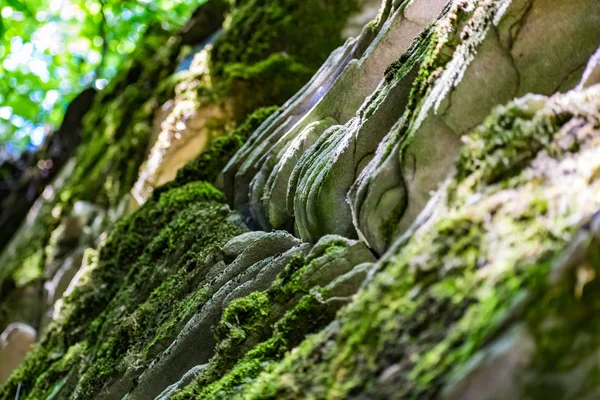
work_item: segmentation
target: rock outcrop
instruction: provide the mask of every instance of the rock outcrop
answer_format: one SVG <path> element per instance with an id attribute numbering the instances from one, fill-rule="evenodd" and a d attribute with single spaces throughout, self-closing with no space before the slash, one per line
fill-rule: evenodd
<path id="1" fill-rule="evenodd" d="M 600 265 L 600 8 L 595 0 L 534 0 L 234 1 L 210 0 L 199 8 L 188 25 L 173 35 L 153 30 L 126 70 L 96 100 L 85 121 L 82 146 L 32 208 L 26 221 L 0 256 L 0 325 L 40 328 L 39 340 L 0 389 L 0 399 L 141 399 L 532 399 L 593 399 L 600 393 L 597 369 L 598 280 Z"/>

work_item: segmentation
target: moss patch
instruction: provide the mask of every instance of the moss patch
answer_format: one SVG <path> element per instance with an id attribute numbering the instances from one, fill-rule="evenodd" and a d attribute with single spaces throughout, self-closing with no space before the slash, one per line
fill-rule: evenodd
<path id="1" fill-rule="evenodd" d="M 269 370 L 288 352 L 298 345 L 308 335 L 316 332 L 332 321 L 341 303 L 328 303 L 326 289 L 322 287 L 307 287 L 305 279 L 313 270 L 314 263 L 335 260 L 346 247 L 343 242 L 334 242 L 312 254 L 310 259 L 297 255 L 286 267 L 267 291 L 254 293 L 232 302 L 225 311 L 220 323 L 214 332 L 217 343 L 215 354 L 211 359 L 208 366 L 196 381 L 174 396 L 173 399 L 202 399 L 215 398 L 226 399 L 232 397 L 264 371 Z"/>
<path id="2" fill-rule="evenodd" d="M 470 136 L 460 164 L 484 163 L 467 174 L 461 165 L 449 197 L 441 200 L 433 214 L 435 220 L 416 231 L 405 247 L 383 264 L 380 272 L 353 304 L 339 315 L 338 323 L 303 342 L 296 350 L 240 390 L 237 397 L 247 399 L 315 397 L 320 398 L 436 398 L 453 374 L 504 328 L 508 313 L 513 313 L 524 292 L 533 293 L 536 305 L 512 317 L 531 322 L 539 350 L 531 367 L 550 372 L 571 367 L 596 345 L 583 339 L 596 325 L 588 320 L 596 308 L 594 279 L 577 292 L 576 272 L 560 281 L 558 290 L 548 286 L 547 276 L 553 263 L 563 252 L 578 230 L 578 223 L 600 208 L 596 195 L 600 182 L 593 172 L 597 167 L 600 104 L 597 90 L 528 102 L 519 102 L 500 109 Z M 493 163 L 503 142 L 495 133 L 506 127 L 526 126 L 531 120 L 541 126 L 531 130 L 509 129 L 517 144 L 530 132 L 543 132 L 544 140 L 529 140 L 529 159 L 514 176 L 512 163 Z M 537 399 L 553 391 L 543 385 L 548 380 L 538 379 L 530 389 Z M 594 254 L 581 268 L 597 268 L 597 249 Z M 564 320 L 557 325 L 540 322 L 554 314 Z M 482 172 L 494 170 L 495 179 L 481 181 Z M 553 398 L 564 398 L 565 390 L 558 390 Z M 522 112 L 513 112 L 513 107 L 525 107 Z M 588 302 L 577 301 L 587 293 Z M 587 317 L 590 328 L 582 328 Z"/>

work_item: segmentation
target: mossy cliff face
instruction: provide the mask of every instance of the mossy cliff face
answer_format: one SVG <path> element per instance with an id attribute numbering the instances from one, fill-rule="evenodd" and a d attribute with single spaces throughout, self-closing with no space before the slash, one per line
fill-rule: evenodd
<path id="1" fill-rule="evenodd" d="M 396 237 L 407 229 L 427 202 L 431 193 L 447 174 L 461 146 L 460 137 L 482 121 L 494 106 L 528 92 L 549 94 L 574 87 L 600 38 L 596 23 L 600 16 L 594 1 L 577 2 L 509 0 L 505 1 L 432 2 L 417 1 L 392 3 L 381 17 L 382 24 L 376 24 L 355 42 L 350 42 L 338 53 L 334 53 L 313 81 L 329 90 L 317 95 L 307 85 L 295 100 L 283 107 L 280 117 L 261 127 L 225 169 L 225 191 L 231 205 L 257 222 L 265 229 L 284 228 L 312 243 L 330 232 L 363 239 L 380 254 L 384 253 Z M 579 22 L 547 23 L 556 19 L 558 10 Z M 538 58 L 527 56 L 530 47 L 532 52 L 543 51 L 544 67 L 540 66 Z M 558 39 L 550 44 L 540 39 L 555 34 Z M 524 78 L 537 68 L 539 79 Z M 313 104 L 312 108 L 300 109 L 302 102 Z M 289 117 L 294 114 L 300 117 L 290 122 Z M 566 36 L 556 33 L 570 30 Z"/>
<path id="2" fill-rule="evenodd" d="M 304 342 L 273 369 L 242 385 L 239 398 L 438 398 L 546 398 L 581 398 L 599 388 L 593 377 L 596 364 L 586 362 L 588 354 L 599 347 L 593 333 L 597 303 L 595 287 L 598 265 L 597 218 L 587 225 L 599 208 L 598 195 L 600 88 L 550 97 L 530 96 L 500 108 L 466 139 L 454 178 L 441 190 L 428 216 L 400 246 L 377 265 L 377 274 L 351 305 L 338 315 L 337 322 Z M 573 374 L 581 386 L 568 381 Z"/>
<path id="3" fill-rule="evenodd" d="M 172 40 L 164 47 L 165 42 L 169 37 L 166 33 L 151 28 L 143 45 L 132 57 L 127 74 L 120 74 L 106 91 L 98 95 L 94 106 L 84 120 L 82 144 L 74 158 L 61 172 L 56 182 L 45 190 L 31 210 L 25 222 L 0 256 L 0 295 L 4 313 L 1 323 L 3 329 L 10 321 L 10 304 L 6 303 L 11 293 L 22 288 L 39 286 L 46 264 L 44 249 L 49 242 L 53 231 L 60 225 L 62 219 L 70 214 L 74 204 L 78 201 L 91 202 L 103 208 L 117 211 L 122 197 L 128 193 L 143 157 L 143 150 L 147 144 L 150 123 L 153 110 L 168 97 L 168 91 L 157 87 L 174 69 L 179 47 L 176 40 Z M 36 315 L 30 320 L 22 321 L 35 325 L 41 316 Z M 160 52 L 155 52 L 159 44 L 163 46 Z"/>
<path id="4" fill-rule="evenodd" d="M 31 297 L 37 297 L 47 265 L 43 249 L 49 244 L 51 234 L 71 212 L 74 203 L 83 201 L 105 209 L 106 217 L 94 236 L 109 228 L 127 209 L 127 196 L 138 177 L 138 171 L 146 155 L 156 111 L 169 99 L 175 96 L 187 104 L 184 110 L 200 107 L 200 100 L 231 109 L 230 102 L 220 103 L 234 95 L 246 100 L 228 112 L 224 117 L 213 121 L 212 137 L 229 133 L 259 107 L 280 104 L 300 88 L 328 53 L 341 42 L 342 25 L 359 3 L 346 2 L 339 8 L 336 2 L 312 5 L 333 12 L 330 19 L 309 17 L 306 2 L 290 2 L 250 7 L 254 4 L 234 5 L 231 10 L 231 20 L 212 51 L 220 54 L 220 47 L 229 48 L 215 62 L 214 73 L 173 75 L 181 55 L 182 41 L 188 42 L 192 28 L 173 34 L 152 27 L 141 46 L 110 85 L 98 95 L 94 105 L 85 118 L 81 143 L 74 160 L 65 169 L 55 185 L 46 191 L 34 206 L 26 222 L 0 256 L 0 295 L 3 311 L 0 326 L 1 330 L 15 318 L 11 316 L 16 292 L 32 292 Z M 283 15 L 287 17 L 267 32 L 261 31 L 249 36 L 239 32 L 253 31 L 263 16 Z M 285 28 L 296 27 L 297 34 L 287 42 L 274 44 L 273 37 L 283 36 Z M 45 311 L 44 307 L 30 314 L 25 322 L 38 327 Z M 291 39 L 310 37 L 315 32 L 327 33 L 313 44 L 299 44 Z M 232 151 L 241 144 L 242 136 L 233 134 L 236 139 L 220 148 Z M 237 47 L 239 55 L 227 44 L 241 39 L 248 40 Z M 305 64 L 300 63 L 299 56 L 307 53 L 314 54 Z M 173 120 L 173 125 L 177 124 L 184 112 L 180 110 Z M 220 153 L 221 162 L 226 162 L 231 153 Z M 222 10 L 222 3 L 215 1 L 215 8 Z"/>
<path id="5" fill-rule="evenodd" d="M 4 396 L 11 397 L 17 385 L 24 389 L 23 394 L 35 398 L 49 390 L 54 390 L 58 380 L 65 378 L 70 384 L 61 390 L 63 398 L 92 398 L 120 368 L 128 369 L 129 365 L 121 365 L 126 354 L 143 364 L 146 352 L 174 333 L 178 325 L 185 321 L 202 298 L 202 293 L 196 291 L 210 267 L 219 261 L 219 246 L 243 230 L 222 203 L 222 195 L 208 183 L 196 182 L 172 190 L 147 204 L 131 216 L 119 222 L 98 254 L 88 254 L 89 259 L 78 286 L 65 298 L 58 316 L 48 329 L 38 348 L 34 350 L 24 365 L 4 387 Z M 37 378 L 39 374 L 63 360 L 73 346 L 86 347 L 85 353 L 64 368 L 61 376 L 46 380 Z M 78 364 L 86 359 L 87 369 Z"/>
<path id="6" fill-rule="evenodd" d="M 148 161 L 142 168 L 133 193 L 138 203 L 143 203 L 154 188 L 173 178 L 175 171 L 203 149 L 210 138 L 224 134 L 245 119 L 249 113 L 262 106 L 280 105 L 297 91 L 308 80 L 334 47 L 342 43 L 342 33 L 344 26 L 354 12 L 359 11 L 364 0 L 326 2 L 320 1 L 309 1 L 301 2 L 295 1 L 269 1 L 239 2 L 234 4 L 223 30 L 216 33 L 203 44 L 204 48 L 193 58 L 190 69 L 184 73 L 175 88 L 176 95 L 168 107 L 167 115 L 155 123 L 159 131 L 157 139 L 150 152 Z"/>
<path id="7" fill-rule="evenodd" d="M 597 55 L 585 66 L 600 44 L 600 10 L 594 0 L 555 0 L 383 1 L 375 20 L 333 52 L 307 84 L 294 94 L 340 41 L 350 15 L 374 2 L 271 1 L 233 1 L 222 33 L 193 59 L 191 70 L 172 77 L 182 46 L 195 31 L 205 40 L 206 32 L 191 23 L 175 36 L 161 33 L 165 47 L 149 41 L 119 80 L 98 98 L 86 121 L 84 140 L 77 156 L 33 209 L 29 221 L 2 256 L 2 305 L 7 310 L 19 289 L 44 287 L 65 295 L 53 305 L 45 330 L 25 361 L 0 389 L 0 399 L 76 399 L 415 399 L 466 399 L 595 398 L 600 384 L 597 379 L 598 277 L 600 238 L 600 91 Z M 137 170 L 151 141 L 156 108 L 172 97 L 162 137 L 174 137 L 196 122 L 189 115 L 205 115 L 202 129 L 215 135 L 199 156 L 179 170 L 172 181 L 147 192 L 139 208 L 123 216 L 132 184 L 144 178 Z M 70 262 L 77 264 L 75 278 L 60 280 Z"/>

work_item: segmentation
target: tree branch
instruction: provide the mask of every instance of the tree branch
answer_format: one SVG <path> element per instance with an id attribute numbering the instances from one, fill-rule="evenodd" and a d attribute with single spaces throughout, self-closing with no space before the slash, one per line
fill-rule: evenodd
<path id="1" fill-rule="evenodd" d="M 99 79 L 101 76 L 103 67 L 104 67 L 106 55 L 108 51 L 107 28 L 106 30 L 107 22 L 105 12 L 104 13 L 105 0 L 99 0 L 101 6 L 100 11 L 102 18 L 99 29 L 99 35 L 102 39 L 101 57 L 99 63 L 96 68 L 94 72 L 94 79 Z"/>

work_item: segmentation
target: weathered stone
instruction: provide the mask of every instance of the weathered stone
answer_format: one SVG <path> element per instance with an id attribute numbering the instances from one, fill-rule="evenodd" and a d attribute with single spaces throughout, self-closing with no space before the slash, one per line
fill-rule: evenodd
<path id="1" fill-rule="evenodd" d="M 264 193 L 251 193 L 251 197 L 256 198 L 261 198 L 263 203 L 268 199 L 268 203 L 263 205 L 269 212 L 269 216 L 264 216 L 260 213 L 252 212 L 253 217 L 260 225 L 279 229 L 282 228 L 293 231 L 293 220 L 288 212 L 286 201 L 290 188 L 289 182 L 293 171 L 302 154 L 322 135 L 325 130 L 337 123 L 331 118 L 309 124 L 299 135 L 292 140 L 288 147 L 283 147 L 276 159 L 277 163 L 271 172 L 267 167 L 270 174 L 266 177 L 263 173 L 265 165 L 254 178 L 251 185 L 251 190 L 261 187 L 260 181 L 266 179 Z"/>
<path id="2" fill-rule="evenodd" d="M 581 81 L 579 87 L 581 89 L 587 88 L 593 85 L 600 83 L 600 47 L 595 54 L 591 58 L 585 70 Z"/>
<path id="3" fill-rule="evenodd" d="M 547 1 L 512 0 L 490 5 L 482 4 L 465 11 L 459 26 L 439 43 L 447 47 L 435 55 L 439 60 L 435 67 L 444 66 L 443 70 L 428 80 L 429 88 L 418 88 L 424 95 L 414 95 L 412 100 L 416 107 L 400 121 L 384 141 L 377 155 L 362 172 L 350 193 L 355 223 L 361 235 L 375 249 L 382 254 L 391 243 L 392 239 L 408 228 L 423 208 L 434 190 L 449 172 L 461 146 L 460 137 L 486 116 L 495 105 L 503 103 L 517 95 L 530 92 L 549 94 L 568 80 L 572 71 L 583 63 L 597 47 L 594 43 L 600 42 L 600 31 L 593 25 L 600 17 L 600 10 L 589 1 L 573 3 L 555 2 L 561 6 L 549 5 Z M 565 28 L 565 23 L 569 24 L 569 34 L 557 34 L 561 38 L 555 42 L 542 40 L 540 45 L 540 37 Z M 570 40 L 580 40 L 581 45 L 569 59 L 564 57 L 565 46 L 572 49 Z M 559 13 L 567 12 L 569 22 L 552 23 Z M 544 55 L 533 56 L 542 50 Z M 421 73 L 432 73 L 424 69 Z M 543 58 L 544 67 L 539 64 Z"/>
<path id="4" fill-rule="evenodd" d="M 303 244 L 289 250 L 276 259 L 270 260 L 262 266 L 256 276 L 250 279 L 243 277 L 242 282 L 233 289 L 225 298 L 220 308 L 224 309 L 235 299 L 246 296 L 253 292 L 267 290 L 278 275 L 291 260 L 293 257 L 306 254 L 311 246 L 307 244 Z"/>
<path id="5" fill-rule="evenodd" d="M 373 267 L 374 263 L 367 262 L 357 265 L 348 272 L 335 278 L 326 288 L 331 300 L 332 299 L 339 299 L 337 298 L 347 299 L 355 294 L 364 282 L 369 272 Z"/>
<path id="6" fill-rule="evenodd" d="M 524 393 L 517 389 L 519 380 L 527 373 L 527 367 L 535 350 L 535 342 L 525 326 L 518 326 L 513 329 L 487 348 L 474 356 L 465 367 L 463 371 L 458 372 L 454 383 L 449 384 L 441 398 L 445 400 L 491 400 L 501 398 L 505 399 L 522 397 Z"/>
<path id="7" fill-rule="evenodd" d="M 282 139 L 289 144 L 288 136 L 295 137 L 289 134 L 289 130 L 300 131 L 305 128 L 308 124 L 322 120 L 329 116 L 344 123 L 354 111 L 347 112 L 347 108 L 354 110 L 377 84 L 378 78 L 371 78 L 370 86 L 365 83 L 360 84 L 355 78 L 358 73 L 356 66 L 352 68 L 354 75 L 346 71 L 349 63 L 363 55 L 374 38 L 374 34 L 381 29 L 390 12 L 392 0 L 385 0 L 385 8 L 373 30 L 363 29 L 359 37 L 348 40 L 344 46 L 334 51 L 309 83 L 283 106 L 280 112 L 265 122 L 249 140 L 245 146 L 235 155 L 224 170 L 224 191 L 231 204 L 243 209 L 247 205 L 249 184 L 258 170 L 262 167 L 263 159 L 267 154 L 268 149 Z M 338 79 L 342 74 L 347 76 L 344 81 L 352 84 L 355 90 L 343 96 L 335 96 L 330 92 L 341 93 L 345 90 Z M 317 106 L 325 95 L 331 99 L 325 104 Z M 380 65 L 381 73 L 388 65 Z M 363 80 L 368 80 L 369 74 L 364 74 Z M 369 8 L 369 1 L 362 2 Z M 317 110 L 311 111 L 315 105 Z M 306 115 L 310 111 L 311 116 Z"/>
<path id="8" fill-rule="evenodd" d="M 409 4 L 393 5 L 386 3 L 373 32 L 365 30 L 356 43 L 350 42 L 345 46 L 356 48 L 349 53 L 353 59 L 344 57 L 337 63 L 334 54 L 321 70 L 324 75 L 328 68 L 337 71 L 329 79 L 329 83 L 318 82 L 329 90 L 311 101 L 316 104 L 292 124 L 282 117 L 260 127 L 243 151 L 238 154 L 225 170 L 225 175 L 230 176 L 235 173 L 235 196 L 232 203 L 244 212 L 247 203 L 246 187 L 250 187 L 250 212 L 253 218 L 266 228 L 272 226 L 290 229 L 295 212 L 303 213 L 300 219 L 301 228 L 294 228 L 304 240 L 316 241 L 322 234 L 335 233 L 351 236 L 353 231 L 350 211 L 345 202 L 345 193 L 354 180 L 354 169 L 363 167 L 369 153 L 374 151 L 379 141 L 377 132 L 355 139 L 351 139 L 360 125 L 356 120 L 349 121 L 366 97 L 375 90 L 385 69 L 407 49 L 412 41 L 441 11 L 447 1 L 438 1 L 425 8 L 417 1 Z M 323 146 L 318 142 L 314 144 L 311 152 L 298 160 L 298 169 L 304 169 L 306 183 L 297 188 L 298 172 L 294 172 L 287 191 L 287 219 L 285 215 L 281 193 L 289 174 L 287 169 L 280 170 L 278 161 L 294 155 L 294 159 L 303 154 L 307 149 L 300 151 L 296 147 L 306 128 L 327 118 L 349 125 L 348 129 L 335 131 L 336 141 L 329 138 L 335 130 L 328 130 L 329 135 L 321 135 L 321 140 L 329 143 L 320 158 L 316 149 Z M 331 153 L 336 151 L 347 153 L 337 164 L 342 173 L 331 173 L 329 179 L 337 181 L 336 188 L 328 188 L 331 194 L 319 186 L 320 180 L 313 184 L 313 176 L 319 176 L 324 164 L 335 162 Z M 325 209 L 318 216 L 302 210 L 303 204 L 312 194 L 323 191 L 323 198 L 329 194 L 330 199 L 319 199 L 307 204 L 307 208 L 320 206 Z M 306 219 L 307 215 L 326 225 L 313 227 Z M 361 152 L 349 160 L 356 141 Z M 297 191 L 302 198 L 297 200 L 299 207 L 293 208 L 294 196 Z M 397 104 L 393 110 L 398 114 L 402 114 L 402 106 Z M 291 110 L 296 106 L 289 102 L 283 109 Z M 334 198 L 339 201 L 334 209 L 329 206 Z M 239 170 L 236 165 L 242 158 L 246 158 Z M 390 105 L 396 100 L 403 101 L 390 96 L 389 101 Z M 381 126 L 386 124 L 386 116 L 382 115 Z M 247 183 L 248 176 L 255 174 L 251 182 Z M 312 93 L 307 85 L 305 96 Z M 407 97 L 408 91 L 407 86 L 402 96 Z M 289 147 L 292 154 L 285 154 Z M 357 164 L 352 168 L 348 162 Z M 344 134 L 347 139 L 340 141 Z M 376 122 L 370 127 L 378 127 Z"/>
<path id="9" fill-rule="evenodd" d="M 307 259 L 310 263 L 309 267 L 304 273 L 302 277 L 303 284 L 307 287 L 312 287 L 325 286 L 338 277 L 343 275 L 352 269 L 357 265 L 375 261 L 375 257 L 363 242 L 348 239 L 337 235 L 326 235 L 319 240 L 308 255 Z M 324 252 L 326 256 L 330 252 L 335 251 L 335 257 L 316 257 Z M 339 247 L 339 250 L 324 250 Z"/>
<path id="10" fill-rule="evenodd" d="M 229 241 L 223 248 L 222 250 L 226 259 L 232 261 L 236 258 L 245 250 L 255 242 L 260 239 L 264 237 L 270 235 L 266 232 L 258 231 L 248 232 L 238 236 Z"/>
<path id="11" fill-rule="evenodd" d="M 206 368 L 208 364 L 201 364 L 203 365 L 198 365 L 192 368 L 187 372 L 183 376 L 179 381 L 168 387 L 158 396 L 157 396 L 155 400 L 167 400 L 174 394 L 188 385 L 202 373 Z M 126 397 L 129 399 L 129 396 Z"/>
<path id="12" fill-rule="evenodd" d="M 112 163 L 91 163 L 74 170 L 79 177 L 43 215 L 49 228 L 20 262 L 25 267 L 4 269 L 6 256 L 0 255 L 2 323 L 20 320 L 39 328 L 44 282 L 56 316 L 25 365 L 0 390 L 1 400 L 51 398 L 112 400 L 214 398 L 470 399 L 524 398 L 597 399 L 600 389 L 597 379 L 600 319 L 599 281 L 600 209 L 599 85 L 595 85 L 597 57 L 585 63 L 600 41 L 600 12 L 594 0 L 470 0 L 462 1 L 384 0 L 378 18 L 333 54 L 311 82 L 254 132 L 217 181 L 239 213 L 223 205 L 222 193 L 208 184 L 248 135 L 233 136 L 232 146 L 209 173 L 189 168 L 155 193 L 147 204 L 119 223 L 105 241 L 97 235 L 127 211 L 121 188 L 104 192 L 102 212 L 76 210 L 92 204 L 77 203 L 87 170 L 113 169 Z M 214 108 L 173 102 L 156 120 L 155 134 L 204 131 L 209 121 L 191 118 Z M 351 18 L 343 29 L 354 32 L 374 12 L 376 0 L 364 0 L 362 14 Z M 160 182 L 169 178 L 179 162 L 167 154 L 154 171 Z M 132 179 L 101 173 L 107 187 L 127 186 Z M 211 64 L 222 74 L 239 63 L 223 60 Z M 139 129 L 150 136 L 150 112 Z M 104 136 L 114 134 L 116 127 L 97 125 Z M 537 92 L 503 106 L 495 107 L 529 91 Z M 123 134 L 125 143 L 146 137 Z M 143 148 L 134 146 L 126 155 L 143 154 Z M 118 116 L 119 101 L 106 111 Z M 227 97 L 218 112 L 230 112 Z M 202 141 L 208 136 L 190 133 L 190 139 Z M 245 221 L 260 231 L 246 233 Z M 114 148 L 100 143 L 98 154 Z M 197 152 L 193 144 L 179 150 Z M 172 118 L 163 128 L 160 119 Z"/>
<path id="13" fill-rule="evenodd" d="M 182 377 L 183 374 L 195 365 L 205 363 L 212 354 L 215 344 L 212 330 L 220 318 L 223 310 L 229 302 L 257 290 L 265 290 L 294 255 L 304 253 L 309 249 L 290 234 L 283 232 L 275 232 L 263 235 L 254 241 L 229 265 L 219 274 L 210 281 L 208 290 L 212 293 L 211 297 L 191 319 L 170 346 L 158 356 L 140 377 L 135 388 L 129 395 L 129 400 L 153 398 Z"/>
<path id="14" fill-rule="evenodd" d="M 51 308 L 57 300 L 62 296 L 69 286 L 79 270 L 82 264 L 84 252 L 83 250 L 74 250 L 69 256 L 65 258 L 61 266 L 51 279 L 45 282 L 44 286 L 46 293 L 48 304 Z"/>
<path id="15" fill-rule="evenodd" d="M 11 323 L 4 331 L 0 337 L 0 385 L 6 380 L 13 370 L 19 366 L 25 358 L 30 346 L 36 341 L 36 330 L 30 326 L 22 323 Z"/>
<path id="16" fill-rule="evenodd" d="M 589 89 L 551 97 L 529 96 L 499 108 L 464 140 L 464 145 L 448 185 L 439 193 L 441 197 L 427 212 L 427 219 L 375 266 L 376 274 L 329 326 L 288 355 L 276 366 L 237 390 L 241 397 L 283 399 L 310 396 L 360 399 L 385 398 L 510 399 L 545 398 L 549 389 L 556 399 L 594 399 L 600 387 L 591 377 L 597 369 L 599 342 L 594 333 L 598 325 L 598 235 L 600 146 L 598 127 L 600 115 L 600 86 L 593 86 Z"/>

